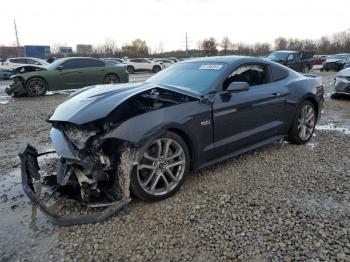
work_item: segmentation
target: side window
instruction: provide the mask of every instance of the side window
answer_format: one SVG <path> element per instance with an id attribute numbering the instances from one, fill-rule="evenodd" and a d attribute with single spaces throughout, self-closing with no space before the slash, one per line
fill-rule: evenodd
<path id="1" fill-rule="evenodd" d="M 80 63 L 80 59 L 72 59 L 70 60 L 69 60 L 63 63 L 62 65 L 64 69 L 72 69 L 81 68 L 82 66 L 81 61 Z"/>
<path id="2" fill-rule="evenodd" d="M 287 57 L 287 61 L 291 62 L 295 61 L 295 58 L 294 54 L 289 54 L 288 59 Z"/>
<path id="3" fill-rule="evenodd" d="M 26 59 L 26 63 L 28 64 L 37 65 L 42 65 L 40 63 L 32 59 Z"/>
<path id="4" fill-rule="evenodd" d="M 85 60 L 84 63 L 84 67 L 103 67 L 105 66 L 104 62 L 92 59 L 83 59 Z"/>
<path id="5" fill-rule="evenodd" d="M 233 71 L 226 79 L 223 83 L 223 90 L 226 90 L 229 85 L 233 82 L 246 82 L 251 86 L 261 85 L 269 82 L 268 72 L 268 68 L 267 65 L 253 64 L 249 65 L 245 65 L 238 68 Z"/>
<path id="6" fill-rule="evenodd" d="M 295 61 L 299 62 L 300 60 L 300 54 L 296 53 L 294 55 L 294 61 Z"/>
<path id="7" fill-rule="evenodd" d="M 15 58 L 17 59 L 10 59 L 10 62 L 13 63 L 25 64 L 26 63 L 25 59 L 19 58 Z"/>

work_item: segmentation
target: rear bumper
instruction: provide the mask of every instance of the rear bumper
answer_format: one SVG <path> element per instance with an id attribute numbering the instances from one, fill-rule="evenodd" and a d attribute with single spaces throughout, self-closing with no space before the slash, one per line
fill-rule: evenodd
<path id="1" fill-rule="evenodd" d="M 33 204 L 37 205 L 40 209 L 48 218 L 53 224 L 60 226 L 68 226 L 82 224 L 87 224 L 100 222 L 105 220 L 109 218 L 125 207 L 131 200 L 130 198 L 121 200 L 114 203 L 99 213 L 90 215 L 81 215 L 61 216 L 57 214 L 50 210 L 48 206 L 40 199 L 40 195 L 35 191 L 34 187 L 33 180 L 39 181 L 41 177 L 39 172 L 40 168 L 38 162 L 38 157 L 49 154 L 53 153 L 55 152 L 49 152 L 38 154 L 38 150 L 29 144 L 26 144 L 21 146 L 19 153 L 19 155 L 21 162 L 21 172 L 22 186 L 25 193 L 30 200 Z"/>

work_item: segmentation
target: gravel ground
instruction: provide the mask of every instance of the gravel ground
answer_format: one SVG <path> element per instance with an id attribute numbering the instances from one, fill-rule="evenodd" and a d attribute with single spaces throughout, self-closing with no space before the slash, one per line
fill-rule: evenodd
<path id="1" fill-rule="evenodd" d="M 30 141 L 41 150 L 51 147 L 48 135 L 50 127 L 43 119 L 64 99 L 65 95 L 54 95 L 36 99 L 32 98 L 10 99 L 8 103 L 0 105 L 0 115 L 2 126 L 0 130 L 0 212 L 1 216 L 0 233 L 0 261 L 15 261 L 24 259 L 36 261 L 188 261 L 310 261 L 329 260 L 350 261 L 350 150 L 350 99 L 331 100 L 332 83 L 335 73 L 321 73 L 326 91 L 326 100 L 323 116 L 314 137 L 307 145 L 297 146 L 281 141 L 192 174 L 175 196 L 161 202 L 147 203 L 136 201 L 118 215 L 102 223 L 64 228 L 53 227 L 36 208 L 31 206 L 21 190 L 17 168 L 12 168 L 19 162 L 16 156 L 19 144 Z M 339 133 L 340 128 L 348 131 Z"/>

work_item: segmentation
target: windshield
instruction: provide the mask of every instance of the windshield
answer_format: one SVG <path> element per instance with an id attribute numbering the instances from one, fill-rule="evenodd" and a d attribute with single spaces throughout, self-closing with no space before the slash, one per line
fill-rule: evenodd
<path id="1" fill-rule="evenodd" d="M 346 55 L 333 55 L 327 58 L 330 59 L 334 59 L 345 60 L 346 59 Z"/>
<path id="2" fill-rule="evenodd" d="M 203 94 L 214 84 L 216 80 L 220 77 L 227 67 L 227 64 L 212 62 L 200 62 L 192 63 L 184 63 L 176 64 L 158 73 L 145 82 L 150 83 L 164 85 L 174 86 L 185 89 L 188 89 L 194 92 Z"/>
<path id="3" fill-rule="evenodd" d="M 61 61 L 63 60 L 59 59 L 50 64 L 46 67 L 48 70 L 53 70 L 57 68 L 57 66 L 58 66 L 63 62 Z"/>
<path id="4" fill-rule="evenodd" d="M 50 64 L 46 61 L 45 60 L 36 58 L 37 61 L 43 65 L 47 66 L 48 65 Z"/>
<path id="5" fill-rule="evenodd" d="M 281 60 L 285 61 L 286 60 L 288 55 L 289 55 L 289 53 L 279 52 L 274 52 L 267 56 L 267 59 L 277 61 Z"/>

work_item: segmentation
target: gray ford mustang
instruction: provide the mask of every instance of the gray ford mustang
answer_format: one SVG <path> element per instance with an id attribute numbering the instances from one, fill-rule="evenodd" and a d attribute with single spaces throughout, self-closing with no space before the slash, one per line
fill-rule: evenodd
<path id="1" fill-rule="evenodd" d="M 40 155 L 33 146 L 25 145 L 21 148 L 20 155 L 22 163 L 22 178 L 24 190 L 31 200 L 35 203 L 58 224 L 87 223 L 100 221 L 110 216 L 130 201 L 129 189 L 134 196 L 147 201 L 162 200 L 174 194 L 181 186 L 190 170 L 196 170 L 284 138 L 293 143 L 303 144 L 309 141 L 322 111 L 324 90 L 320 78 L 313 76 L 304 76 L 282 65 L 259 58 L 235 56 L 201 58 L 178 63 L 158 73 L 145 82 L 141 83 L 87 87 L 73 94 L 63 103 L 59 105 L 48 120 L 52 124 L 51 139 L 58 158 L 54 182 L 55 192 L 70 192 L 70 196 L 87 205 L 111 205 L 99 216 L 63 218 L 51 212 L 34 191 L 33 183 L 37 180 L 41 181 L 37 159 Z"/>

